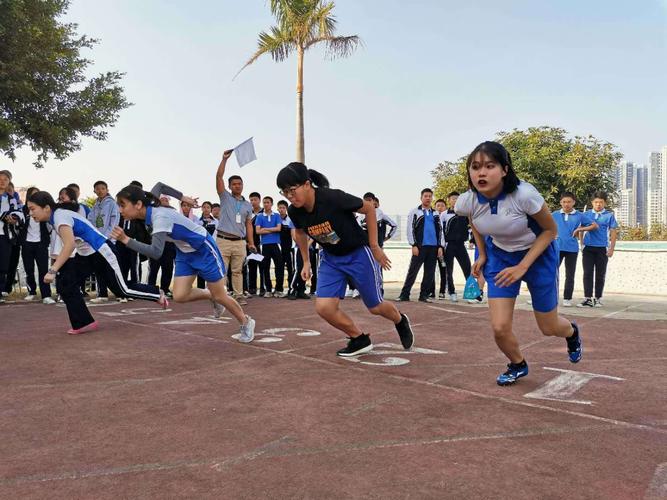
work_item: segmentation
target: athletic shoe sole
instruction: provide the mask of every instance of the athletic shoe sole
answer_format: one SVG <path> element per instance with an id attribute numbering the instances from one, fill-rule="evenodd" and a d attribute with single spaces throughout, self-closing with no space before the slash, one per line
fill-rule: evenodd
<path id="1" fill-rule="evenodd" d="M 342 353 L 338 352 L 337 355 L 341 357 L 352 357 L 364 354 L 372 351 L 373 347 L 372 343 L 371 345 L 365 347 L 351 353 Z"/>

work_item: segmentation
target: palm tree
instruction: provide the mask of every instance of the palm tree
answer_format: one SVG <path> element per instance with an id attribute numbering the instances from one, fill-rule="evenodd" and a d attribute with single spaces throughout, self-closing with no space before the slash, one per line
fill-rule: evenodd
<path id="1" fill-rule="evenodd" d="M 265 53 L 269 53 L 275 62 L 285 61 L 292 52 L 297 51 L 297 80 L 296 157 L 299 162 L 305 163 L 303 107 L 303 61 L 305 51 L 322 42 L 326 45 L 327 55 L 332 58 L 349 56 L 361 42 L 359 36 L 335 36 L 337 22 L 332 12 L 335 6 L 333 1 L 315 0 L 270 0 L 270 8 L 278 24 L 270 28 L 269 32 L 264 31 L 259 34 L 258 49 L 241 69 L 239 73 Z"/>

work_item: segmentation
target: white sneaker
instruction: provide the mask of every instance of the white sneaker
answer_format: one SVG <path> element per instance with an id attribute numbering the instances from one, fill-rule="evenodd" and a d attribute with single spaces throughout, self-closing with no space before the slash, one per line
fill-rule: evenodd
<path id="1" fill-rule="evenodd" d="M 345 296 L 346 298 L 350 298 L 353 297 L 354 292 L 355 291 L 348 288 L 346 291 Z"/>
<path id="2" fill-rule="evenodd" d="M 352 294 L 352 298 L 356 298 L 360 297 L 360 293 L 357 289 L 353 290 Z"/>
<path id="3" fill-rule="evenodd" d="M 36 299 L 36 295 L 28 295 L 23 299 L 26 301 L 34 301 Z"/>
<path id="4" fill-rule="evenodd" d="M 562 304 L 564 308 L 565 307 L 572 307 L 572 303 L 571 300 L 564 299 Z"/>
<path id="5" fill-rule="evenodd" d="M 1 294 L 2 297 L 8 297 L 9 295 L 9 293 L 3 291 Z"/>
<path id="6" fill-rule="evenodd" d="M 105 303 L 109 301 L 108 297 L 97 297 L 95 298 L 90 300 L 91 303 L 97 304 L 101 303 Z"/>
<path id="7" fill-rule="evenodd" d="M 251 343 L 254 339 L 255 320 L 250 317 L 251 316 L 246 316 L 246 323 L 240 326 L 240 332 L 239 342 L 246 343 Z"/>
<path id="8" fill-rule="evenodd" d="M 56 304 L 56 302 L 53 298 L 49 297 L 45 297 L 47 298 L 42 299 L 42 303 L 45 304 L 49 305 Z"/>
<path id="9" fill-rule="evenodd" d="M 126 303 L 128 302 L 128 298 L 125 298 L 121 297 L 116 299 L 118 303 Z"/>
<path id="10" fill-rule="evenodd" d="M 601 298 L 597 298 L 595 299 L 594 300 L 594 306 L 599 308 L 604 306 L 603 302 Z"/>
<path id="11" fill-rule="evenodd" d="M 285 292 L 275 292 L 274 295 L 274 297 L 279 298 L 285 298 L 286 296 Z"/>
<path id="12" fill-rule="evenodd" d="M 225 306 L 216 302 L 213 300 L 211 300 L 214 310 L 214 317 L 217 319 L 221 318 L 224 314 L 226 310 Z"/>
<path id="13" fill-rule="evenodd" d="M 458 302 L 457 294 L 450 294 L 449 297 L 451 302 Z"/>

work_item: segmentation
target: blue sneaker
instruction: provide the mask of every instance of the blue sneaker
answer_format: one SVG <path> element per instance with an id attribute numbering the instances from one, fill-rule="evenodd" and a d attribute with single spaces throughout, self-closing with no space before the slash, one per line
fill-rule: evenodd
<path id="1" fill-rule="evenodd" d="M 574 330 L 574 334 L 570 337 L 566 338 L 568 350 L 569 359 L 571 363 L 577 363 L 581 360 L 583 352 L 582 344 L 579 332 L 578 326 L 575 322 L 571 322 L 572 326 Z"/>
<path id="2" fill-rule="evenodd" d="M 522 363 L 518 364 L 509 363 L 507 366 L 508 370 L 497 377 L 497 384 L 501 386 L 511 385 L 515 383 L 518 379 L 527 375 L 529 371 L 527 363 L 526 364 L 525 359 Z"/>

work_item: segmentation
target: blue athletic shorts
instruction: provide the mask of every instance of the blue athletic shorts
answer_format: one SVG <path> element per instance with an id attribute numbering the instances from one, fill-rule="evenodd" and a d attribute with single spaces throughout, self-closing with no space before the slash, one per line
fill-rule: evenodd
<path id="1" fill-rule="evenodd" d="M 328 253 L 323 248 L 321 252 L 317 283 L 317 298 L 335 298 L 344 299 L 348 278 L 354 284 L 367 308 L 373 308 L 383 302 L 382 287 L 382 276 L 379 264 L 374 258 L 369 247 L 363 246 L 346 255 L 338 256 Z"/>
<path id="2" fill-rule="evenodd" d="M 559 281 L 558 276 L 559 254 L 556 242 L 552 242 L 531 266 L 522 279 L 509 286 L 500 288 L 495 285 L 496 275 L 505 268 L 515 266 L 521 261 L 529 250 L 524 250 L 513 252 L 507 252 L 495 246 L 491 238 L 487 237 L 485 241 L 486 245 L 487 259 L 483 272 L 488 286 L 488 298 L 514 298 L 519 296 L 521 281 L 526 282 L 531 296 L 533 310 L 540 312 L 549 312 L 556 308 L 558 303 L 558 289 Z"/>
<path id="3" fill-rule="evenodd" d="M 203 246 L 194 252 L 186 253 L 176 248 L 175 269 L 175 277 L 198 275 L 207 282 L 216 282 L 224 278 L 225 274 L 225 269 L 223 259 L 215 242 L 209 234 Z"/>

